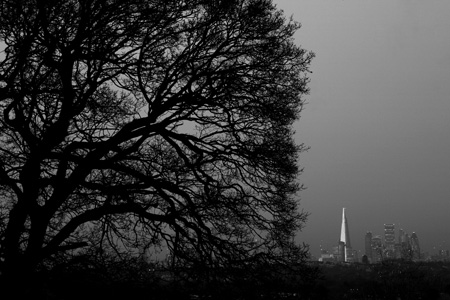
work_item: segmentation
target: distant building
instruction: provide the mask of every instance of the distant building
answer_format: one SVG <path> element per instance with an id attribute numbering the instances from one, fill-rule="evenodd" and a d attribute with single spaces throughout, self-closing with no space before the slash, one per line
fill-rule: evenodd
<path id="1" fill-rule="evenodd" d="M 440 249 L 437 254 L 432 255 L 428 255 L 425 253 L 421 253 L 421 259 L 425 259 L 429 261 L 441 261 L 449 262 L 450 260 L 450 251 L 448 250 Z"/>
<path id="2" fill-rule="evenodd" d="M 338 243 L 337 250 L 337 261 L 340 262 L 345 262 L 346 260 L 345 253 L 346 255 L 345 243 L 341 241 Z"/>
<path id="3" fill-rule="evenodd" d="M 399 233 L 398 242 L 400 245 L 403 241 L 404 243 L 405 234 L 403 229 L 399 229 Z"/>
<path id="4" fill-rule="evenodd" d="M 357 250 L 353 249 L 352 248 L 351 256 L 351 260 L 348 261 L 352 262 L 359 262 L 359 255 Z"/>
<path id="5" fill-rule="evenodd" d="M 372 237 L 372 261 L 373 263 L 382 261 L 383 257 L 383 250 L 382 237 L 379 235 L 377 235 Z"/>
<path id="6" fill-rule="evenodd" d="M 388 258 L 394 258 L 395 252 L 395 224 L 384 224 L 385 245 L 385 256 Z"/>
<path id="7" fill-rule="evenodd" d="M 450 257 L 450 252 L 449 250 L 445 250 L 441 249 L 440 251 L 439 249 L 439 256 L 443 257 L 448 258 Z"/>
<path id="8" fill-rule="evenodd" d="M 409 234 L 405 234 L 405 237 L 403 243 L 402 241 L 403 258 L 410 260 L 412 259 L 412 253 L 411 240 Z"/>
<path id="9" fill-rule="evenodd" d="M 334 253 L 329 253 L 327 250 L 321 249 L 321 256 L 318 260 L 318 261 L 323 262 L 336 262 L 336 257 Z"/>
<path id="10" fill-rule="evenodd" d="M 400 229 L 399 231 L 398 244 L 396 244 L 396 258 L 406 259 L 407 260 L 411 260 L 411 248 L 409 235 L 402 230 L 404 229 Z"/>
<path id="11" fill-rule="evenodd" d="M 369 262 L 371 262 L 373 261 L 372 252 L 372 233 L 369 231 L 368 231 L 365 236 L 365 254 Z"/>
<path id="12" fill-rule="evenodd" d="M 418 260 L 421 258 L 420 251 L 419 240 L 416 233 L 414 232 L 411 234 L 410 241 L 412 253 L 412 259 L 414 260 Z"/>
<path id="13" fill-rule="evenodd" d="M 394 257 L 398 259 L 401 258 L 403 258 L 403 248 L 401 243 L 395 243 L 394 248 Z"/>
<path id="14" fill-rule="evenodd" d="M 387 249 L 388 248 L 394 248 L 395 240 L 395 224 L 384 224 L 385 245 Z"/>

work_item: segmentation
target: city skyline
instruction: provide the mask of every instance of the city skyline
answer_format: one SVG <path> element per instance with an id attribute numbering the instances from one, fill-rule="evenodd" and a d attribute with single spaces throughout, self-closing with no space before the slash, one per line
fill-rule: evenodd
<path id="1" fill-rule="evenodd" d="M 384 231 L 382 232 L 378 232 L 370 230 L 366 230 L 365 239 L 369 233 L 372 238 L 379 237 L 382 243 L 387 248 L 391 247 L 393 251 L 393 247 L 396 243 L 400 243 L 402 238 L 405 236 L 409 237 L 409 231 L 405 231 L 404 227 L 396 227 L 396 223 L 383 223 Z M 337 246 L 341 242 L 347 247 L 354 250 L 358 251 L 360 254 L 364 254 L 367 250 L 367 245 L 365 240 L 364 243 L 364 247 L 360 249 L 352 247 L 350 235 L 350 230 L 349 226 L 345 206 L 342 210 L 342 220 L 340 230 L 340 235 L 337 243 L 331 246 L 333 247 Z M 411 231 L 411 237 L 414 236 L 417 238 L 417 235 L 415 231 Z M 322 250 L 327 250 L 322 244 L 320 248 Z M 436 251 L 445 250 L 449 249 L 436 249 Z"/>
<path id="2" fill-rule="evenodd" d="M 346 212 L 346 208 L 342 208 L 342 220 L 338 242 L 329 247 L 320 246 L 320 255 L 312 255 L 313 260 L 319 258 L 320 261 L 345 262 L 365 262 L 374 263 L 379 262 L 385 259 L 404 259 L 417 261 L 422 260 L 444 259 L 449 260 L 449 256 L 450 250 L 443 247 L 436 249 L 434 253 L 422 250 L 423 244 L 419 243 L 420 239 L 414 230 L 411 232 L 402 228 L 397 228 L 394 223 L 383 224 L 384 230 L 382 233 L 378 232 L 367 231 L 363 239 L 364 248 L 359 249 L 353 248 L 351 243 L 349 226 Z"/>
<path id="3" fill-rule="evenodd" d="M 381 242 L 384 246 L 386 243 L 386 226 L 393 226 L 393 238 L 389 241 L 393 244 L 397 242 L 402 233 L 413 236 L 413 234 L 420 239 L 420 234 L 417 234 L 415 230 L 409 230 L 409 228 L 398 226 L 394 223 L 385 223 L 379 224 L 380 230 L 366 229 L 363 236 L 357 237 L 351 234 L 352 230 L 348 220 L 349 218 L 351 221 L 351 216 L 347 218 L 346 208 L 342 208 L 342 215 L 341 224 L 339 232 L 339 236 L 336 240 L 320 242 L 319 249 L 317 252 L 311 251 L 312 256 L 318 256 L 318 253 L 324 250 L 329 250 L 337 246 L 339 242 L 343 242 L 348 245 L 350 243 L 350 248 L 357 252 L 360 260 L 362 255 L 364 255 L 366 246 L 365 238 L 366 234 L 370 232 L 374 237 L 377 236 L 381 237 Z M 444 240 L 439 245 L 428 245 L 424 243 L 421 252 L 431 255 L 438 253 L 443 250 L 450 250 L 450 244 L 447 244 Z M 354 247 L 352 246 L 351 239 L 359 246 Z M 353 236 L 353 238 L 349 237 Z"/>

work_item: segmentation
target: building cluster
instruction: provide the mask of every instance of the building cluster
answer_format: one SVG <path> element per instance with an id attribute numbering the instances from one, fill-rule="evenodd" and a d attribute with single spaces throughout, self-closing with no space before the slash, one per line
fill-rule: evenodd
<path id="1" fill-rule="evenodd" d="M 438 250 L 437 254 L 430 256 L 429 255 L 429 260 L 432 261 L 445 261 L 450 262 L 450 250 L 447 250 L 441 249 L 439 250 Z"/>
<path id="2" fill-rule="evenodd" d="M 384 235 L 375 235 L 368 231 L 365 236 L 365 252 L 361 259 L 362 262 L 371 263 L 376 263 L 386 259 L 423 260 L 425 257 L 421 252 L 418 235 L 414 232 L 410 235 L 400 228 L 396 237 L 395 224 L 384 224 Z M 321 249 L 321 256 L 318 261 L 327 262 L 359 262 L 358 251 L 354 250 L 351 245 L 349 231 L 348 223 L 346 215 L 345 208 L 343 208 L 342 217 L 342 221 L 340 238 L 338 244 L 330 250 Z M 441 257 L 450 257 L 448 252 L 439 253 Z"/>
<path id="3" fill-rule="evenodd" d="M 384 243 L 381 235 L 373 235 L 372 232 L 367 232 L 365 236 L 365 255 L 364 259 L 367 259 L 371 263 L 379 262 L 385 259 L 395 259 L 418 260 L 423 258 L 420 251 L 419 239 L 416 233 L 414 232 L 410 235 L 402 230 L 401 228 L 397 238 L 395 234 L 395 224 L 384 224 Z"/>

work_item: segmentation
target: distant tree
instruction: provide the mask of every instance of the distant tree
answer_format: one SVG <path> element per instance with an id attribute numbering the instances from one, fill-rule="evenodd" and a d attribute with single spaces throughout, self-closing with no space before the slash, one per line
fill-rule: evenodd
<path id="1" fill-rule="evenodd" d="M 362 258 L 362 263 L 365 264 L 369 264 L 369 259 L 367 255 L 363 255 Z"/>
<path id="2" fill-rule="evenodd" d="M 52 258 L 103 252 L 108 249 L 118 255 L 160 246 L 169 248 L 174 265 L 243 266 L 258 261 L 273 262 L 304 261 L 307 249 L 293 242 L 294 233 L 305 223 L 306 213 L 298 210 L 298 154 L 306 147 L 294 144 L 292 126 L 297 119 L 304 103 L 303 95 L 308 92 L 308 68 L 313 55 L 294 44 L 293 35 L 300 26 L 283 15 L 269 0 L 58 0 L 41 0 L 27 1 L 5 0 L 0 3 L 0 112 L 0 199 L 1 271 L 4 278 L 24 282 L 37 267 L 50 263 Z"/>

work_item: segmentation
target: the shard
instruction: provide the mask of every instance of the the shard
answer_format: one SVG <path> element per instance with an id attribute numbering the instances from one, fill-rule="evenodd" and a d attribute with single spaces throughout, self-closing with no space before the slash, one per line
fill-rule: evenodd
<path id="1" fill-rule="evenodd" d="M 346 247 L 351 248 L 350 237 L 349 233 L 348 224 L 345 212 L 345 208 L 343 208 L 342 218 L 342 222 L 341 231 L 340 241 L 344 243 Z"/>
<path id="2" fill-rule="evenodd" d="M 344 243 L 345 250 L 345 261 L 347 262 L 351 260 L 352 258 L 352 251 L 350 239 L 348 224 L 345 212 L 345 208 L 343 208 L 342 219 L 340 242 Z"/>

